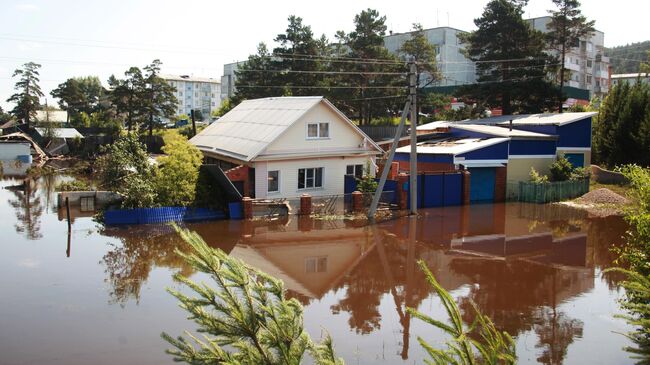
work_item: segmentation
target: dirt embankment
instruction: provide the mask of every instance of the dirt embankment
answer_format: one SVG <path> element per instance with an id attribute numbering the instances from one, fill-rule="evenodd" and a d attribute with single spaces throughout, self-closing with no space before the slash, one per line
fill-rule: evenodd
<path id="1" fill-rule="evenodd" d="M 604 217 L 614 215 L 622 215 L 624 206 L 630 203 L 628 199 L 606 188 L 600 188 L 589 192 L 578 198 L 571 201 L 557 203 L 573 207 L 587 210 L 587 212 L 591 215 L 599 217 Z"/>

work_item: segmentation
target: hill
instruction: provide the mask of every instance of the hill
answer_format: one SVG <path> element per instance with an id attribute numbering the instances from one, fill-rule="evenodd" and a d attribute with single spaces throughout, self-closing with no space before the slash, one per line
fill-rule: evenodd
<path id="1" fill-rule="evenodd" d="M 605 53 L 610 59 L 613 74 L 632 73 L 639 72 L 639 67 L 640 61 L 644 61 L 648 60 L 647 50 L 650 50 L 650 41 L 634 43 L 610 48 L 606 48 Z"/>

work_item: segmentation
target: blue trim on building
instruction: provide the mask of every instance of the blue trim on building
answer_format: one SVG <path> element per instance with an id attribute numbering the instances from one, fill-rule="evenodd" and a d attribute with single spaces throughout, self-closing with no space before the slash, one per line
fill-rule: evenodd
<path id="1" fill-rule="evenodd" d="M 561 126 L 558 128 L 559 136 L 558 147 L 591 147 L 591 138 L 592 118 L 590 117 L 585 119 L 572 123 Z"/>
<path id="2" fill-rule="evenodd" d="M 557 141 L 553 140 L 511 140 L 510 142 L 509 155 L 555 155 L 556 153 Z"/>
<path id="3" fill-rule="evenodd" d="M 418 153 L 418 162 L 443 163 L 447 163 L 452 164 L 454 160 L 453 155 L 445 154 L 432 154 Z M 411 155 L 408 153 L 396 153 L 394 157 L 394 161 L 408 161 L 410 160 L 409 156 Z"/>
<path id="4" fill-rule="evenodd" d="M 555 125 L 515 125 L 517 124 L 513 125 L 513 129 L 515 129 L 533 132 L 551 135 L 558 135 L 557 128 L 559 128 Z"/>
<path id="5" fill-rule="evenodd" d="M 465 157 L 466 160 L 508 160 L 508 141 L 504 141 L 499 143 L 476 150 L 461 154 L 458 154 L 457 157 Z"/>

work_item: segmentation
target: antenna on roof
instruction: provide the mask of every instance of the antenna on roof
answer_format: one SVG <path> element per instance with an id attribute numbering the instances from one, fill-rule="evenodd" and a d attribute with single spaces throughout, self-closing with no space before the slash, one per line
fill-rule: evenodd
<path id="1" fill-rule="evenodd" d="M 511 118 L 509 121 L 509 131 L 512 131 L 513 121 Z"/>

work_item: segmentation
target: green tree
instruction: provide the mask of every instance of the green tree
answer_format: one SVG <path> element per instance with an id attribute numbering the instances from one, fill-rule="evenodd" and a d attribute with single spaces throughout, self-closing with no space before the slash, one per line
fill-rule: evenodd
<path id="1" fill-rule="evenodd" d="M 594 161 L 609 167 L 631 163 L 635 163 L 644 166 L 650 166 L 650 85 L 643 83 L 637 83 L 631 86 L 627 83 L 623 83 L 614 86 L 600 105 L 597 121 L 594 123 L 593 134 L 593 143 Z"/>
<path id="2" fill-rule="evenodd" d="M 236 88 L 235 93 L 230 102 L 235 106 L 244 100 L 275 96 L 283 96 L 283 91 L 279 88 L 273 86 L 277 86 L 276 74 L 273 70 L 274 65 L 267 47 L 265 43 L 260 43 L 257 48 L 257 53 L 249 56 L 247 62 L 241 64 L 235 72 L 236 78 L 235 84 Z"/>
<path id="3" fill-rule="evenodd" d="M 112 144 L 101 148 L 102 155 L 96 161 L 100 187 L 120 193 L 124 196 L 123 207 L 128 208 L 150 207 L 154 205 L 156 198 L 153 181 L 155 173 L 149 161 L 145 146 L 139 141 L 137 133 L 129 133 L 120 137 Z"/>
<path id="4" fill-rule="evenodd" d="M 563 111 L 562 104 L 564 100 L 562 93 L 566 72 L 565 60 L 567 52 L 576 46 L 581 38 L 589 36 L 594 32 L 594 27 L 595 21 L 588 21 L 581 13 L 579 0 L 552 0 L 558 9 L 549 11 L 551 15 L 551 21 L 548 26 L 548 30 L 547 37 L 549 46 L 560 55 L 559 82 L 560 89 L 559 93 L 558 108 L 560 113 Z"/>
<path id="5" fill-rule="evenodd" d="M 438 102 L 444 96 L 426 92 L 423 90 L 441 79 L 441 75 L 438 69 L 436 61 L 436 51 L 434 46 L 428 40 L 421 24 L 415 22 L 410 37 L 397 52 L 406 60 L 413 59 L 417 62 L 417 75 L 416 80 L 418 80 L 417 89 L 417 105 L 419 110 L 437 110 L 440 106 Z"/>
<path id="6" fill-rule="evenodd" d="M 274 48 L 273 52 L 274 58 L 278 61 L 272 61 L 274 65 L 273 69 L 281 70 L 285 72 L 277 75 L 281 85 L 287 86 L 283 93 L 285 95 L 304 96 L 314 95 L 314 86 L 318 86 L 321 82 L 322 78 L 320 74 L 309 72 L 312 71 L 321 71 L 321 61 L 316 57 L 320 56 L 321 49 L 319 41 L 314 38 L 313 33 L 310 26 L 303 24 L 303 19 L 292 14 L 288 19 L 288 25 L 285 33 L 277 35 L 274 41 L 279 43 L 279 47 Z"/>
<path id="7" fill-rule="evenodd" d="M 647 78 L 648 73 L 650 73 L 650 50 L 647 50 L 646 53 L 646 62 L 641 62 L 640 66 L 639 67 L 639 72 L 641 73 L 645 73 Z"/>
<path id="8" fill-rule="evenodd" d="M 104 109 L 101 102 L 105 93 L 105 91 L 98 77 L 94 76 L 71 78 L 58 85 L 58 87 L 51 91 L 51 95 L 58 99 L 58 104 L 61 109 L 68 111 L 68 119 L 79 119 L 81 113 L 89 114 L 101 111 Z"/>
<path id="9" fill-rule="evenodd" d="M 338 32 L 339 41 L 347 45 L 349 51 L 340 61 L 334 60 L 334 71 L 349 72 L 331 80 L 337 85 L 352 87 L 351 89 L 344 89 L 333 95 L 335 105 L 345 112 L 357 116 L 360 124 L 364 125 L 369 124 L 372 119 L 386 115 L 388 110 L 397 110 L 396 99 L 390 99 L 399 92 L 399 88 L 406 87 L 407 81 L 395 74 L 401 73 L 405 76 L 407 71 L 405 65 L 384 47 L 383 39 L 386 33 L 386 17 L 380 15 L 378 11 L 373 9 L 367 9 L 354 16 L 355 29 L 348 34 Z"/>
<path id="10" fill-rule="evenodd" d="M 0 105 L 0 125 L 4 124 L 8 122 L 13 118 L 11 115 L 11 114 L 4 112 L 4 111 Z"/>
<path id="11" fill-rule="evenodd" d="M 159 76 L 160 71 L 161 61 L 157 59 L 143 69 L 147 72 L 144 76 L 144 90 L 142 90 L 143 100 L 143 114 L 147 115 L 148 119 L 147 127 L 149 136 L 153 135 L 154 126 L 162 126 L 162 119 L 171 119 L 175 114 L 178 101 L 175 95 L 176 89 Z"/>
<path id="12" fill-rule="evenodd" d="M 22 69 L 15 70 L 12 77 L 20 76 L 14 88 L 17 92 L 9 97 L 7 101 L 16 104 L 11 113 L 19 120 L 24 121 L 28 130 L 30 127 L 30 121 L 36 116 L 36 112 L 40 105 L 39 99 L 44 96 L 39 85 L 39 69 L 41 65 L 33 62 L 29 62 L 24 64 Z"/>
<path id="13" fill-rule="evenodd" d="M 159 166 L 155 174 L 155 187 L 158 205 L 166 206 L 190 206 L 194 201 L 199 173 L 199 169 L 202 163 L 202 153 L 184 137 L 179 134 L 175 131 L 169 130 L 163 136 L 165 145 L 161 149 L 166 155 L 158 159 Z"/>
<path id="14" fill-rule="evenodd" d="M 180 273 L 174 276 L 176 280 L 190 288 L 199 297 L 190 297 L 176 290 L 167 290 L 180 301 L 181 307 L 189 313 L 191 318 L 199 326 L 198 331 L 205 334 L 201 339 L 187 332 L 185 333 L 198 347 L 184 337 L 175 338 L 163 332 L 162 337 L 176 348 L 167 351 L 175 360 L 193 364 L 291 364 L 300 364 L 306 352 L 310 352 L 317 364 L 330 365 L 343 364 L 335 356 L 329 335 L 321 345 L 314 344 L 303 326 L 303 308 L 296 299 L 286 299 L 283 282 L 261 272 L 228 255 L 221 250 L 210 248 L 197 233 L 179 229 L 181 236 L 193 250 L 189 255 L 176 250 L 196 271 L 209 275 L 217 285 L 217 291 L 206 284 L 196 284 Z"/>
<path id="15" fill-rule="evenodd" d="M 234 106 L 230 99 L 226 97 L 223 101 L 218 109 L 212 111 L 211 115 L 213 118 L 216 117 L 220 117 L 224 115 L 231 110 Z"/>
<path id="16" fill-rule="evenodd" d="M 504 115 L 520 112 L 530 113 L 541 112 L 555 105 L 555 99 L 558 94 L 555 86 L 546 78 L 554 62 L 554 58 L 545 53 L 546 46 L 544 36 L 541 32 L 535 30 L 522 18 L 525 1 L 509 0 L 491 0 L 486 6 L 481 17 L 474 20 L 477 30 L 473 32 L 461 35 L 461 40 L 467 44 L 466 52 L 469 58 L 477 63 L 476 67 L 478 78 L 478 83 L 461 89 L 461 93 L 483 105 L 501 108 Z"/>
<path id="17" fill-rule="evenodd" d="M 123 117 L 129 131 L 138 128 L 143 117 L 144 101 L 145 96 L 143 91 L 145 87 L 145 81 L 141 70 L 137 67 L 131 67 L 124 73 L 125 79 L 118 79 L 112 74 L 108 81 L 110 89 L 110 100 L 117 113 Z"/>

